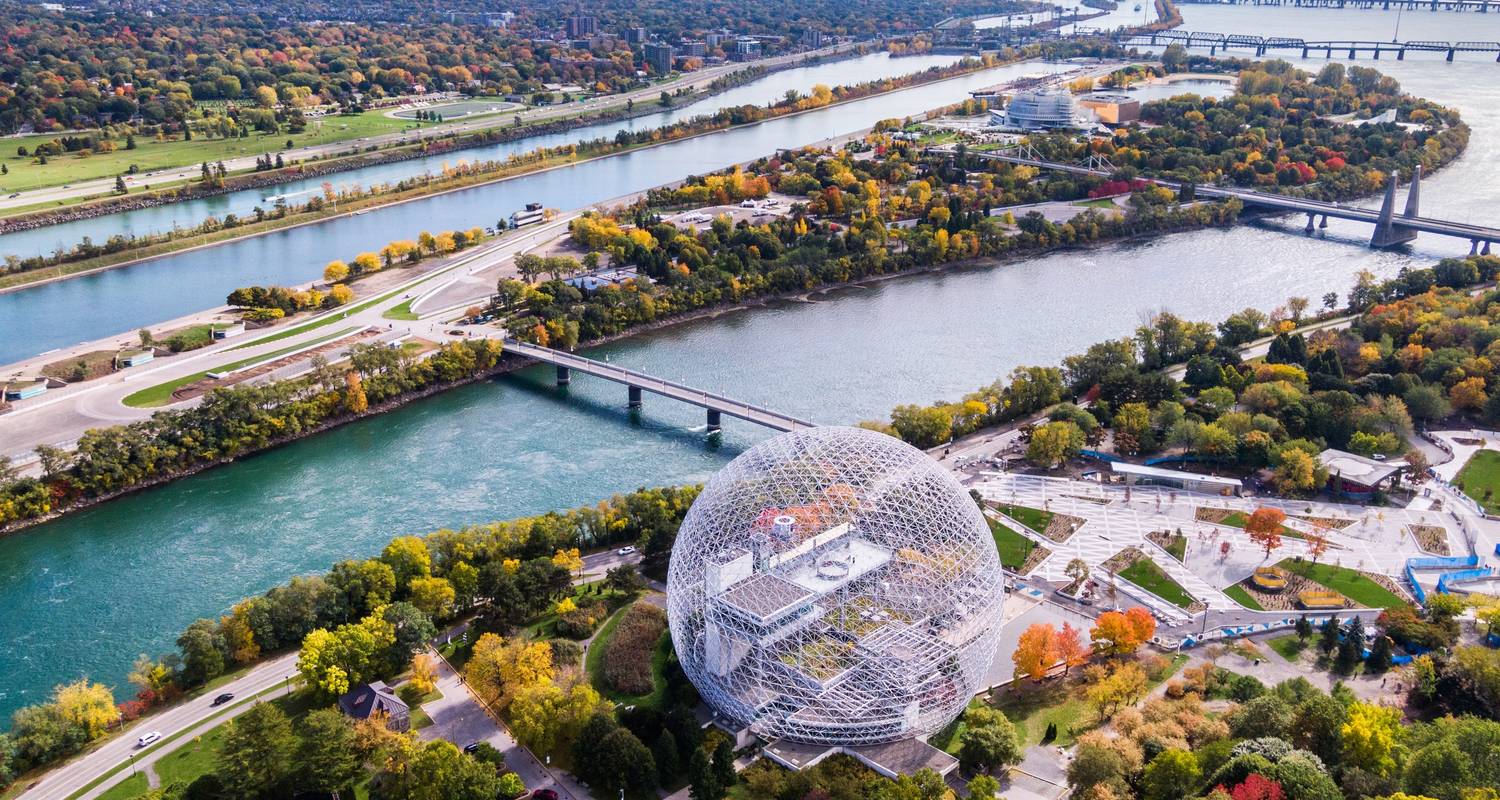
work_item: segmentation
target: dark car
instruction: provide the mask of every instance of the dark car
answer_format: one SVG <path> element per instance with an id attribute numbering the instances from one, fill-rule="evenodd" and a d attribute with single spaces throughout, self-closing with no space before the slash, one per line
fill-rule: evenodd
<path id="1" fill-rule="evenodd" d="M 478 751 L 481 746 L 482 742 L 474 742 L 465 746 L 462 750 L 466 753 L 472 754 Z"/>
<path id="2" fill-rule="evenodd" d="M 549 789 L 537 789 L 530 796 L 530 800 L 558 800 L 559 796 L 556 791 Z"/>
<path id="3" fill-rule="evenodd" d="M 212 702 L 212 706 L 218 706 L 233 700 L 235 696 L 233 693 L 227 692 L 216 696 Z"/>

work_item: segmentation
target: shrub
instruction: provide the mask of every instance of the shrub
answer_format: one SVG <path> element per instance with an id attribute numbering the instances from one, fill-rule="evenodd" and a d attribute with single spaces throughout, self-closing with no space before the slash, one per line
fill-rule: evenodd
<path id="1" fill-rule="evenodd" d="M 559 616 L 556 623 L 556 629 L 559 634 L 570 639 L 584 639 L 591 635 L 598 626 L 608 615 L 607 606 L 601 602 L 597 602 L 578 607 Z"/>
<path id="2" fill-rule="evenodd" d="M 606 647 L 604 654 L 604 675 L 608 686 L 617 691 L 636 695 L 648 693 L 653 689 L 652 660 L 657 644 L 667 627 L 666 613 L 660 608 L 648 603 L 636 603 L 626 610 Z"/>

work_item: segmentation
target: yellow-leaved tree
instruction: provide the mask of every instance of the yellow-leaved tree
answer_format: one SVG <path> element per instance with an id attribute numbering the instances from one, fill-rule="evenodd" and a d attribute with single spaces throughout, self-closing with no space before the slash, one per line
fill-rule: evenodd
<path id="1" fill-rule="evenodd" d="M 72 683 L 59 686 L 55 689 L 54 702 L 61 717 L 85 731 L 90 740 L 104 734 L 108 727 L 120 718 L 121 714 L 108 687 L 102 684 L 91 682 L 85 678 Z"/>

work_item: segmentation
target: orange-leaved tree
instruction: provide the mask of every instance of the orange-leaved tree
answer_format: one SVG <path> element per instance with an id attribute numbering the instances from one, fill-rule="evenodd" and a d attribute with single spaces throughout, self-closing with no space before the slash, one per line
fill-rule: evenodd
<path id="1" fill-rule="evenodd" d="M 1050 667 L 1060 659 L 1058 644 L 1058 630 L 1049 624 L 1037 623 L 1028 627 L 1021 635 L 1012 657 L 1015 666 L 1014 675 L 1019 678 L 1024 675 L 1035 682 L 1040 682 L 1045 678 Z"/>
<path id="2" fill-rule="evenodd" d="M 1281 536 L 1282 524 L 1286 518 L 1286 514 L 1279 509 L 1267 507 L 1256 508 L 1245 524 L 1245 529 L 1252 541 L 1264 548 L 1267 559 L 1273 551 L 1281 546 Z"/>
<path id="3" fill-rule="evenodd" d="M 1065 621 L 1057 639 L 1058 657 L 1064 662 L 1065 668 L 1064 675 L 1073 667 L 1081 666 L 1087 662 L 1092 652 L 1090 646 L 1083 641 L 1081 630 L 1073 626 Z"/>

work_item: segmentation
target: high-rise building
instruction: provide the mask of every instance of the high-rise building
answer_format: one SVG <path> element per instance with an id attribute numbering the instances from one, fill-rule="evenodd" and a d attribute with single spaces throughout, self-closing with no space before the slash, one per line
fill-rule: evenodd
<path id="1" fill-rule="evenodd" d="M 726 30 L 720 30 L 706 34 L 705 40 L 708 48 L 717 48 L 726 43 L 731 42 L 735 37 Z"/>
<path id="2" fill-rule="evenodd" d="M 671 71 L 674 58 L 674 50 L 671 45 L 661 42 L 649 42 L 644 45 L 643 61 L 650 66 L 656 75 L 666 75 Z"/>
<path id="3" fill-rule="evenodd" d="M 683 39 L 676 46 L 678 55 L 692 57 L 702 57 L 706 55 L 707 47 L 705 43 L 701 41 L 695 41 Z"/>
<path id="4" fill-rule="evenodd" d="M 569 38 L 582 38 L 591 36 L 597 32 L 597 19 L 590 15 L 576 15 L 566 19 L 566 33 Z"/>
<path id="5" fill-rule="evenodd" d="M 806 47 L 814 49 L 823 47 L 825 37 L 822 31 L 810 28 L 803 31 L 800 38 L 800 44 Z"/>
<path id="6" fill-rule="evenodd" d="M 627 42 L 631 44 L 641 44 L 647 41 L 648 37 L 647 29 L 643 27 L 632 27 L 625 29 L 625 37 Z"/>

